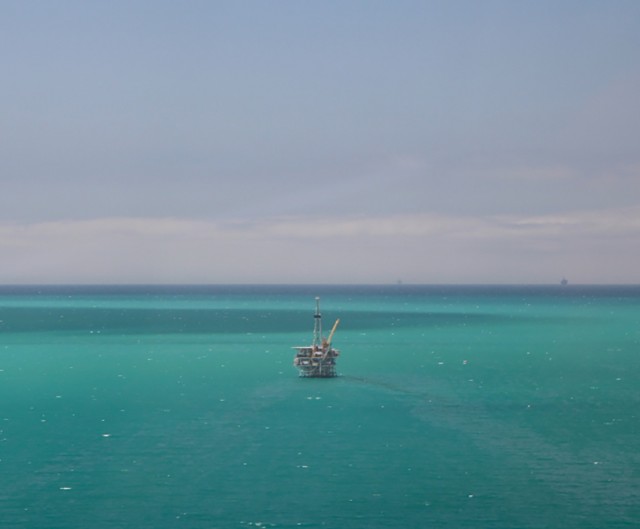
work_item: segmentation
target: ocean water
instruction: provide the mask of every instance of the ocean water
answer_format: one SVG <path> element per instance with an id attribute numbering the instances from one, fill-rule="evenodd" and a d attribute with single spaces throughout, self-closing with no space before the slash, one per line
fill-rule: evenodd
<path id="1" fill-rule="evenodd" d="M 523 528 L 640 528 L 640 287 L 441 287 L 395 286 L 93 287 L 0 287 L 0 527 L 9 529 L 188 528 Z M 333 343 L 341 352 L 338 379 L 300 379 L 292 365 L 293 347 L 311 342 L 316 295 L 321 297 L 325 329 L 342 319 Z"/>

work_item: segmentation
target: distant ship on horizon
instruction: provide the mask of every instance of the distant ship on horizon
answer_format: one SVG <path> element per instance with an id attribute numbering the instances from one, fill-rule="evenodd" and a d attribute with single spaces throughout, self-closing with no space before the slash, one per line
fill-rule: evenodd
<path id="1" fill-rule="evenodd" d="M 565 278 L 563 278 L 560 283 L 562 286 L 566 286 L 568 284 L 568 280 Z"/>

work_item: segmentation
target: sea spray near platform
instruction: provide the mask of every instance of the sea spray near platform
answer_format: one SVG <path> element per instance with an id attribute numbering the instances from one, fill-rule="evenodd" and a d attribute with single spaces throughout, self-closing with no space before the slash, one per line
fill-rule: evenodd
<path id="1" fill-rule="evenodd" d="M 638 438 L 640 291 L 637 287 L 399 287 L 3 287 L 0 298 L 0 470 L 0 508 L 5 527 L 235 527 L 264 526 L 287 527 L 515 527 L 612 528 L 633 526 L 640 518 Z M 308 341 L 309 303 L 320 294 L 325 312 L 340 315 L 340 378 L 300 379 L 291 364 L 291 344 Z"/>

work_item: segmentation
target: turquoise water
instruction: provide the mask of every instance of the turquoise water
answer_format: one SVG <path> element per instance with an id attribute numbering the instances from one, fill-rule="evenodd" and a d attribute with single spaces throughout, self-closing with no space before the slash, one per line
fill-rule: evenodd
<path id="1" fill-rule="evenodd" d="M 640 423 L 640 287 L 418 287 L 404 286 L 372 287 L 1 287 L 0 295 L 0 518 L 3 528 L 181 528 L 318 527 L 333 528 L 619 528 L 640 526 Z M 325 327 L 342 318 L 333 344 L 342 351 L 337 379 L 301 379 L 292 366 L 293 347 L 311 341 L 315 295 L 321 296 Z"/>

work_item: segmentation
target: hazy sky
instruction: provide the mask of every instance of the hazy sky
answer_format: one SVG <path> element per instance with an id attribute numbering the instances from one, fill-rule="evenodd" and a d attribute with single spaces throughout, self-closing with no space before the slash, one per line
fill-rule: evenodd
<path id="1" fill-rule="evenodd" d="M 635 0 L 519 1 L 355 1 L 73 0 L 48 1 L 0 0 L 0 283 L 262 283 L 370 283 L 556 283 L 564 276 L 574 283 L 640 283 L 640 2 Z"/>

